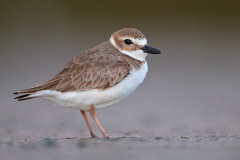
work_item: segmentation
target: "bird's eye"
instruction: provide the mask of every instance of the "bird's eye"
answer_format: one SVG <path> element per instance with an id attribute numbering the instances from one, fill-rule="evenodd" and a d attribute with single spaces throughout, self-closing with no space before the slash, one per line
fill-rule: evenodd
<path id="1" fill-rule="evenodd" d="M 132 44 L 132 41 L 130 39 L 126 39 L 125 38 L 124 43 L 128 45 Z"/>

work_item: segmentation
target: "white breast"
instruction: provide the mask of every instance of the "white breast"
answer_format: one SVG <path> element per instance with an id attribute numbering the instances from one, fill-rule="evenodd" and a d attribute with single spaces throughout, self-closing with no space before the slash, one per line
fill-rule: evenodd
<path id="1" fill-rule="evenodd" d="M 61 106 L 68 107 L 70 107 L 83 110 L 87 110 L 90 105 L 92 104 L 94 105 L 96 109 L 106 107 L 120 101 L 124 98 L 131 94 L 143 81 L 145 77 L 148 70 L 147 62 L 145 60 L 145 62 L 141 67 L 140 69 L 136 70 L 137 69 L 132 69 L 129 75 L 119 83 L 116 85 L 110 88 L 104 90 L 100 90 L 94 89 L 86 91 L 76 91 L 64 93 L 59 92 L 52 90 L 48 90 L 40 91 L 30 96 L 35 97 L 41 97 L 47 99 L 48 99 Z"/>

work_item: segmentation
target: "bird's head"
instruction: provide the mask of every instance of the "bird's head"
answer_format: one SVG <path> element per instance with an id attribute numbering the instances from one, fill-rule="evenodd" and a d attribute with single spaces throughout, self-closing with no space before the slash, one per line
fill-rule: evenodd
<path id="1" fill-rule="evenodd" d="M 151 47 L 147 45 L 147 40 L 143 33 L 137 29 L 133 28 L 124 28 L 117 31 L 112 34 L 110 40 L 111 44 L 117 48 L 120 52 L 129 56 L 133 58 L 144 62 L 147 55 L 147 53 L 154 54 L 159 54 L 161 53 L 158 49 Z"/>

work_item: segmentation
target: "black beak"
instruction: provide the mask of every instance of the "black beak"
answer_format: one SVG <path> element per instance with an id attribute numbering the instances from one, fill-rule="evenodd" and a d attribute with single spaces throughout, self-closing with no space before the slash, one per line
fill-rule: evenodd
<path id="1" fill-rule="evenodd" d="M 158 49 L 150 47 L 151 46 L 146 45 L 145 46 L 141 48 L 145 53 L 156 54 L 160 54 L 161 53 Z"/>

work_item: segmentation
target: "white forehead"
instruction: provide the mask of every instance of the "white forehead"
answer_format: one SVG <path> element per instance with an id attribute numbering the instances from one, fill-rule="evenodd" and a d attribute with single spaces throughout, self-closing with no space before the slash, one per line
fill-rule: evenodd
<path id="1" fill-rule="evenodd" d="M 141 39 L 134 39 L 133 40 L 132 39 L 133 43 L 140 45 L 144 45 L 143 46 L 147 44 L 147 39 L 145 38 Z"/>
<path id="2" fill-rule="evenodd" d="M 143 46 L 147 44 L 147 39 L 145 38 L 140 39 L 131 37 L 122 37 L 121 40 L 129 39 L 135 44 L 140 45 L 138 46 Z"/>

